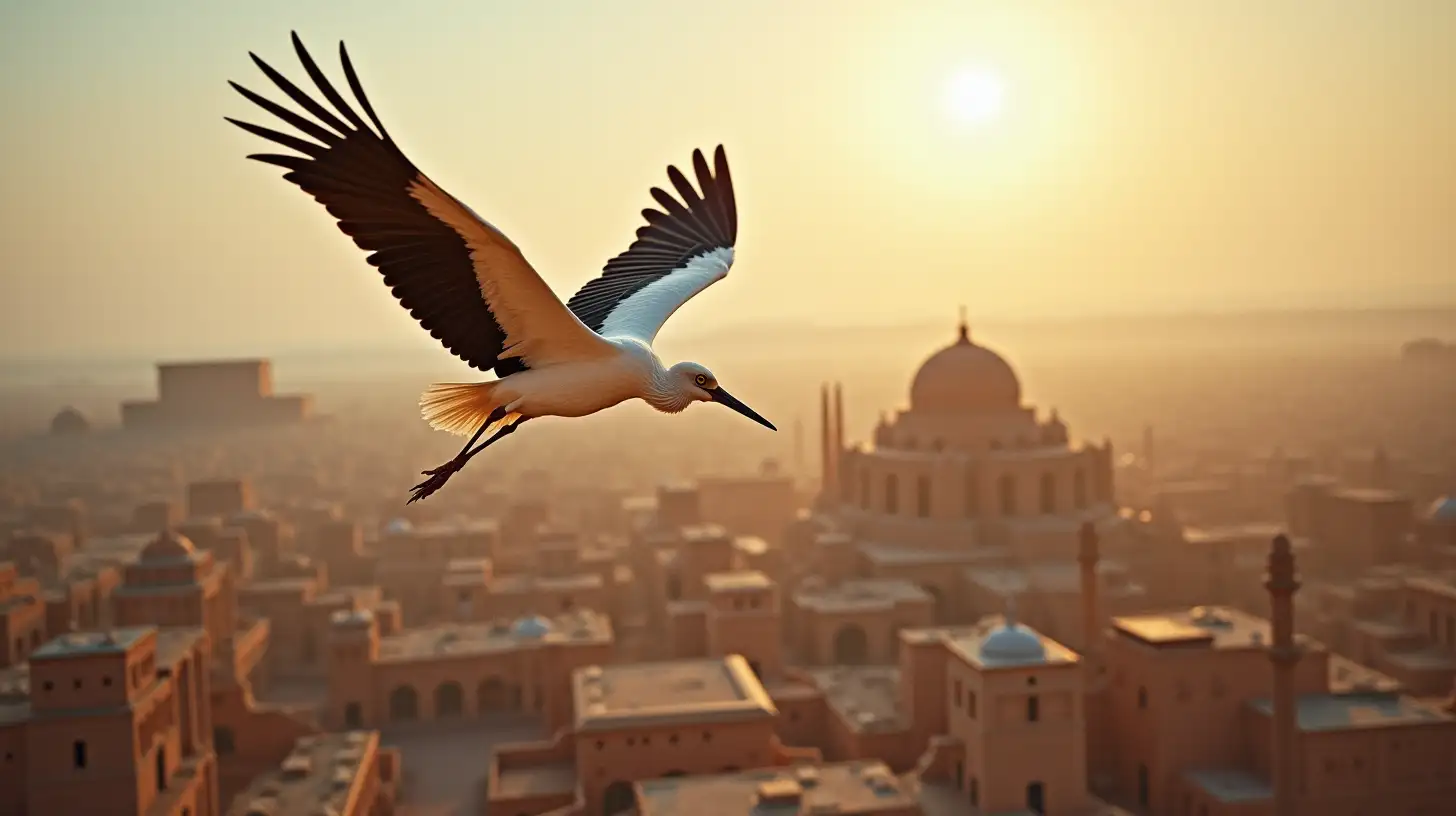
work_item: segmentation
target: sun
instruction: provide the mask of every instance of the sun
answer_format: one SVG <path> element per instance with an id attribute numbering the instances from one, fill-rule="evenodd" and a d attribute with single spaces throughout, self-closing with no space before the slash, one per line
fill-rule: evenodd
<path id="1" fill-rule="evenodd" d="M 1004 106 L 1005 88 L 999 77 L 993 73 L 980 69 L 967 69 L 954 74 L 946 84 L 943 100 L 945 113 L 952 121 L 962 125 L 972 126 L 986 124 L 1000 117 Z"/>

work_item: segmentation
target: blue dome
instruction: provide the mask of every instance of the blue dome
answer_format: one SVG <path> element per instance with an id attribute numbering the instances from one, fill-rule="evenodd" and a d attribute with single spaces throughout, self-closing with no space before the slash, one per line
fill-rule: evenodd
<path id="1" fill-rule="evenodd" d="M 1433 522 L 1456 525 L 1456 498 L 1445 496 L 1432 503 L 1427 512 L 1427 518 Z"/>
<path id="2" fill-rule="evenodd" d="M 408 519 L 402 518 L 395 518 L 388 522 L 385 526 L 384 530 L 387 535 L 402 535 L 407 534 L 413 530 L 413 525 Z"/>
<path id="3" fill-rule="evenodd" d="M 1016 624 L 1008 626 L 1004 625 L 988 636 L 981 644 L 980 657 L 985 663 L 1035 663 L 1044 662 L 1046 658 L 1046 650 L 1040 638 L 1030 629 Z"/>
<path id="4" fill-rule="evenodd" d="M 532 616 L 519 619 L 512 625 L 512 634 L 518 637 L 527 638 L 538 638 L 543 637 L 551 631 L 552 627 L 550 622 L 539 616 Z"/>

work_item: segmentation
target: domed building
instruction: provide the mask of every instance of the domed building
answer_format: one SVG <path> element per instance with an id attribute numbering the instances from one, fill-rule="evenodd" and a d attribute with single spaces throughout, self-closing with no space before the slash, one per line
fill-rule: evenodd
<path id="1" fill-rule="evenodd" d="M 52 419 L 50 425 L 50 433 L 55 436 L 68 436 L 84 434 L 91 430 L 90 422 L 81 412 L 73 407 L 66 407 L 57 413 Z"/>
<path id="2" fill-rule="evenodd" d="M 1104 536 L 1124 526 L 1113 500 L 1113 456 L 1110 444 L 1075 443 L 1055 410 L 1043 414 L 1023 401 L 1022 386 L 1014 368 L 998 352 L 974 342 L 963 320 L 953 342 L 929 356 L 910 380 L 908 407 L 881 418 L 868 444 L 844 444 L 840 389 L 823 391 L 824 461 L 820 509 L 831 525 L 852 540 L 849 556 L 822 556 L 845 566 L 838 571 L 855 577 L 913 582 L 933 597 L 937 622 L 973 621 L 1000 610 L 1011 595 L 1024 594 L 1035 629 L 1073 643 L 1083 582 L 1090 579 L 1077 558 L 1082 527 Z M 1146 590 L 1130 580 L 1123 565 L 1103 559 L 1091 566 L 1105 601 L 1114 609 L 1139 603 Z M 1003 639 L 1011 652 L 1022 638 L 1010 631 Z"/>
<path id="3" fill-rule="evenodd" d="M 838 495 L 828 504 L 859 538 L 924 548 L 960 550 L 1011 545 L 1026 555 L 1066 556 L 1075 551 L 1075 536 L 1082 523 L 1113 516 L 1111 445 L 1073 444 L 1055 409 L 1042 418 L 1036 408 L 1023 404 L 1020 381 L 1011 365 L 995 351 L 973 342 L 963 322 L 954 342 L 931 355 L 912 378 L 908 408 L 881 419 L 873 434 L 873 446 L 838 447 L 836 472 L 828 480 Z"/>

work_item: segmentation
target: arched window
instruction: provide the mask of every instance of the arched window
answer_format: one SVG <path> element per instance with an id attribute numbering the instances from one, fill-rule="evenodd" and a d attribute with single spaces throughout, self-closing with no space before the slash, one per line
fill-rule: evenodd
<path id="1" fill-rule="evenodd" d="M 411 686 L 406 685 L 395 688 L 389 695 L 389 705 L 391 720 L 396 721 L 410 721 L 418 718 L 418 696 L 416 690 Z"/>
<path id="2" fill-rule="evenodd" d="M 891 515 L 898 513 L 898 481 L 896 475 L 891 474 L 886 476 L 885 487 L 885 500 L 884 509 L 886 514 Z"/>
<path id="3" fill-rule="evenodd" d="M 968 469 L 965 475 L 964 484 L 963 507 L 963 515 L 967 518 L 976 518 L 979 514 L 979 483 L 974 470 Z"/>
<path id="4" fill-rule="evenodd" d="M 1016 485 L 1014 477 L 1006 473 L 999 478 L 998 486 L 1000 513 L 1003 517 L 1011 517 L 1017 515 Z"/>
<path id="5" fill-rule="evenodd" d="M 918 477 L 917 482 L 917 513 L 919 517 L 926 518 L 930 516 L 931 512 L 931 486 L 930 479 L 923 475 Z"/>
<path id="6" fill-rule="evenodd" d="M 1052 515 L 1056 513 L 1057 509 L 1056 482 L 1054 474 L 1046 473 L 1041 476 L 1040 483 L 1040 512 L 1044 515 Z"/>
<path id="7" fill-rule="evenodd" d="M 1080 510 L 1086 507 L 1087 501 L 1087 489 L 1085 473 L 1080 467 L 1074 472 L 1073 479 L 1073 503 L 1075 508 Z"/>

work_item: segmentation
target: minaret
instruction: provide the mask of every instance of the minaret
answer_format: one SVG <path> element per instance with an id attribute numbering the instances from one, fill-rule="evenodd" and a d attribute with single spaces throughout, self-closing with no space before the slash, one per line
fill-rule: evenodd
<path id="1" fill-rule="evenodd" d="M 827 383 L 821 383 L 820 407 L 821 455 L 821 498 L 827 495 L 830 482 L 829 470 L 830 466 L 830 447 L 831 443 L 830 412 L 829 392 Z"/>
<path id="2" fill-rule="evenodd" d="M 804 474 L 804 455 L 803 422 L 801 417 L 795 416 L 793 428 L 793 463 L 795 478 L 801 478 Z"/>
<path id="3" fill-rule="evenodd" d="M 1282 533 L 1274 538 L 1268 560 L 1268 571 L 1265 586 L 1270 596 L 1272 639 L 1268 650 L 1273 669 L 1273 738 L 1272 742 L 1274 805 L 1272 816 L 1294 816 L 1296 775 L 1295 764 L 1296 702 L 1294 690 L 1294 670 L 1300 659 L 1300 651 L 1294 641 L 1293 596 L 1300 586 L 1295 574 L 1295 563 L 1289 538 Z"/>
<path id="4" fill-rule="evenodd" d="M 1380 489 L 1389 489 L 1391 485 L 1389 459 L 1383 447 L 1377 447 L 1372 458 L 1371 473 L 1371 486 Z"/>
<path id="5" fill-rule="evenodd" d="M 1083 522 L 1079 532 L 1078 560 L 1080 567 L 1081 609 L 1083 620 L 1083 652 L 1089 654 L 1100 651 L 1100 635 L 1102 627 L 1099 615 L 1099 599 L 1097 569 L 1100 557 L 1098 536 L 1092 522 Z"/>
<path id="6" fill-rule="evenodd" d="M 831 440 L 832 462 L 833 466 L 832 475 L 834 487 L 834 494 L 837 502 L 842 495 L 842 485 L 840 484 L 842 477 L 841 459 L 845 448 L 845 435 L 844 431 L 842 390 L 840 382 L 835 382 L 833 389 L 833 399 L 832 412 L 833 434 Z"/>

